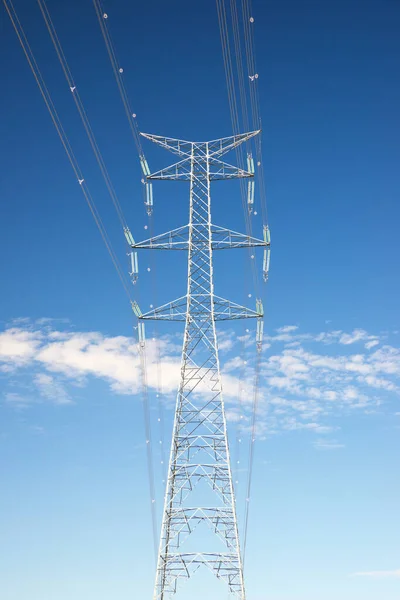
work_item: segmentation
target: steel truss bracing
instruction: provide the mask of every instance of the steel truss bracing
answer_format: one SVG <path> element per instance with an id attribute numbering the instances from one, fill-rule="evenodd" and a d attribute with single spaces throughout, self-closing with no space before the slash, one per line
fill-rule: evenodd
<path id="1" fill-rule="evenodd" d="M 134 302 L 133 308 L 140 320 L 155 319 L 185 321 L 180 384 L 178 390 L 155 585 L 154 600 L 170 600 L 177 591 L 180 582 L 191 577 L 202 566 L 208 567 L 217 577 L 225 582 L 234 598 L 245 600 L 245 591 L 229 453 L 216 333 L 216 320 L 255 318 L 261 336 L 263 311 L 261 301 L 257 301 L 254 311 L 214 295 L 213 270 L 213 250 L 257 246 L 269 246 L 269 239 L 260 240 L 211 224 L 210 182 L 217 179 L 251 178 L 254 174 L 220 161 L 220 157 L 259 132 L 245 134 L 207 142 L 191 142 L 146 134 L 141 135 L 181 157 L 180 162 L 152 174 L 147 173 L 147 179 L 185 180 L 190 182 L 190 201 L 189 224 L 139 243 L 131 239 L 131 248 L 138 249 L 188 250 L 188 279 L 186 295 L 144 314 Z M 191 549 L 189 542 L 195 530 L 203 526 L 213 533 L 207 543 L 213 547 Z M 196 506 L 196 489 L 204 486 L 208 484 L 208 498 L 212 500 L 205 506 Z"/>

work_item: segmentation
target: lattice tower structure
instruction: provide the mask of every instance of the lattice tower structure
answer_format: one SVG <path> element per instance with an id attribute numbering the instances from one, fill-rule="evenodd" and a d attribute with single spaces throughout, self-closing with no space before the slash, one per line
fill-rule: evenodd
<path id="1" fill-rule="evenodd" d="M 232 476 L 217 343 L 216 322 L 234 319 L 257 319 L 257 344 L 261 343 L 263 311 L 261 301 L 257 299 L 255 311 L 215 295 L 213 276 L 213 251 L 222 249 L 270 246 L 267 238 L 259 239 L 211 224 L 211 181 L 239 178 L 253 179 L 254 174 L 222 161 L 222 156 L 258 133 L 258 131 L 206 142 L 191 142 L 142 133 L 145 138 L 181 157 L 178 162 L 157 172 L 146 174 L 147 180 L 188 180 L 190 187 L 189 224 L 138 243 L 131 239 L 133 252 L 142 249 L 188 250 L 188 274 L 186 295 L 143 314 L 135 302 L 132 308 L 139 318 L 139 337 L 144 344 L 144 320 L 185 321 L 180 382 L 178 389 L 166 489 L 153 600 L 171 600 L 180 588 L 180 581 L 189 579 L 202 566 L 208 567 L 218 578 L 226 582 L 231 598 L 246 600 Z M 188 542 L 195 530 L 204 526 L 209 526 L 208 548 L 193 547 Z M 196 489 L 200 482 L 208 484 L 208 504 L 198 505 Z"/>

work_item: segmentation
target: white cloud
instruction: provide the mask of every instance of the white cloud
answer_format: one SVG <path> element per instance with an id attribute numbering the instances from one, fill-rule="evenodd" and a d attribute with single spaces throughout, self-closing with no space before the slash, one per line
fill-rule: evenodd
<path id="1" fill-rule="evenodd" d="M 70 404 L 72 400 L 66 388 L 67 384 L 82 385 L 89 376 L 107 381 L 114 392 L 122 394 L 138 393 L 141 388 L 141 361 L 136 343 L 133 339 L 122 336 L 108 337 L 96 332 L 75 332 L 51 330 L 48 324 L 50 320 L 46 319 L 46 325 L 37 322 L 33 325 L 23 321 L 23 327 L 12 327 L 0 333 L 0 370 L 6 377 L 20 369 L 22 374 L 26 369 L 33 371 L 31 378 L 30 399 L 11 389 L 5 399 L 8 404 L 20 407 L 30 405 L 40 399 L 59 404 Z M 147 381 L 150 388 L 161 389 L 168 394 L 176 391 L 180 367 L 180 356 L 173 353 L 178 349 L 167 339 L 154 340 L 147 341 L 146 357 L 147 365 Z"/>
<path id="2" fill-rule="evenodd" d="M 141 384 L 141 362 L 137 346 L 133 339 L 120 336 L 108 338 L 98 333 L 73 333 L 62 339 L 58 339 L 42 346 L 36 356 L 36 361 L 42 364 L 47 370 L 60 373 L 72 379 L 93 376 L 107 380 L 114 391 L 121 393 L 139 393 Z M 156 341 L 148 340 L 146 349 L 147 379 L 148 385 L 153 388 L 157 388 L 162 385 L 163 390 L 168 393 L 176 389 L 180 364 L 180 358 L 165 355 L 168 344 L 161 340 Z M 160 365 L 157 358 L 160 353 Z"/>
<path id="3" fill-rule="evenodd" d="M 298 326 L 292 325 L 287 325 L 280 328 L 276 329 L 277 332 L 282 334 L 294 332 L 294 331 L 298 330 Z"/>
<path id="4" fill-rule="evenodd" d="M 40 373 L 34 377 L 34 382 L 38 389 L 42 397 L 56 404 L 70 404 L 72 401 L 61 382 L 56 380 L 53 376 L 44 373 Z"/>
<path id="5" fill-rule="evenodd" d="M 7 392 L 4 396 L 4 398 L 5 402 L 13 406 L 18 409 L 27 407 L 30 403 L 30 400 L 27 398 L 18 393 L 12 392 Z"/>
<path id="6" fill-rule="evenodd" d="M 22 365 L 30 361 L 34 355 L 36 350 L 40 343 L 41 334 L 40 331 L 31 331 L 24 329 L 14 327 L 0 333 L 0 361 L 4 363 L 6 366 L 15 367 Z"/>
<path id="7" fill-rule="evenodd" d="M 258 430 L 261 434 L 288 431 L 309 431 L 322 436 L 332 430 L 332 418 L 343 417 L 356 409 L 370 415 L 387 402 L 389 406 L 387 412 L 393 414 L 400 382 L 400 348 L 386 344 L 377 347 L 365 345 L 379 338 L 360 329 L 347 333 L 340 330 L 321 332 L 317 334 L 299 333 L 297 326 L 291 325 L 277 329 L 277 335 L 267 337 L 274 350 L 264 351 L 261 360 L 258 399 Z M 72 404 L 76 398 L 76 386 L 84 386 L 92 378 L 103 380 L 116 394 L 139 394 L 141 390 L 141 361 L 136 340 L 123 336 L 107 336 L 98 332 L 78 332 L 65 329 L 50 320 L 32 323 L 25 319 L 0 333 L 0 374 L 6 383 L 4 399 L 8 405 L 20 408 L 40 402 L 50 402 L 61 405 Z M 254 347 L 254 332 L 250 331 L 240 338 L 231 331 L 223 331 L 219 336 L 224 394 L 227 406 L 229 420 L 234 421 L 243 416 L 244 427 L 248 423 L 254 400 L 254 351 L 247 350 L 243 361 L 243 348 Z M 175 336 L 166 337 L 149 339 L 146 344 L 147 384 L 150 391 L 158 392 L 162 387 L 163 398 L 171 408 L 179 380 L 181 343 Z M 30 381 L 21 394 L 18 385 L 18 376 Z M 317 440 L 314 447 L 322 449 L 322 442 Z"/>
<path id="8" fill-rule="evenodd" d="M 365 377 L 358 377 L 359 381 L 364 382 L 369 386 L 388 390 L 389 391 L 397 391 L 398 387 L 392 382 L 386 379 L 377 377 L 373 375 L 368 375 Z"/>
<path id="9" fill-rule="evenodd" d="M 350 334 L 344 333 L 340 336 L 339 341 L 340 344 L 347 345 L 353 344 L 357 342 L 364 341 L 366 349 L 370 349 L 375 346 L 379 344 L 379 340 L 377 336 L 369 335 L 365 330 L 361 329 L 356 329 Z"/>
<path id="10" fill-rule="evenodd" d="M 372 340 L 364 344 L 366 349 L 370 349 L 376 346 L 377 345 L 379 345 L 379 340 L 375 340 L 377 339 L 373 340 Z"/>
<path id="11" fill-rule="evenodd" d="M 400 569 L 396 569 L 398 570 L 379 571 L 359 572 L 352 574 L 353 577 L 364 577 L 380 579 L 383 578 L 393 578 L 400 579 Z"/>
<path id="12" fill-rule="evenodd" d="M 335 440 L 321 439 L 317 439 L 317 440 L 313 442 L 313 444 L 316 449 L 327 450 L 333 450 L 342 449 L 346 446 L 344 444 L 340 443 Z"/>
<path id="13" fill-rule="evenodd" d="M 218 331 L 218 347 L 221 352 L 226 352 L 232 349 L 234 345 L 234 337 L 233 332 L 222 331 Z"/>
<path id="14" fill-rule="evenodd" d="M 36 425 L 32 425 L 31 427 L 30 425 L 30 429 L 33 434 L 39 435 L 43 435 L 45 432 L 45 428 L 41 426 Z"/>
<path id="15" fill-rule="evenodd" d="M 297 419 L 293 417 L 289 417 L 283 420 L 283 428 L 290 431 L 299 430 L 308 430 L 312 431 L 316 433 L 323 434 L 330 433 L 333 428 L 328 426 L 324 426 L 317 422 L 302 422 Z"/>
<path id="16" fill-rule="evenodd" d="M 346 345 L 352 344 L 361 340 L 367 339 L 369 338 L 368 333 L 361 329 L 355 329 L 351 334 L 343 333 L 340 338 L 338 343 Z"/>

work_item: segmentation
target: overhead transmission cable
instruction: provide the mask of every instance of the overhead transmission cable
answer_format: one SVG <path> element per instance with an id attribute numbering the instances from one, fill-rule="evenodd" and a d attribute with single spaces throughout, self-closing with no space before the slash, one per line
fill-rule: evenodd
<path id="1" fill-rule="evenodd" d="M 93 198 L 85 181 L 84 177 L 63 126 L 43 77 L 40 70 L 21 23 L 15 10 L 12 0 L 2 0 L 8 14 L 26 58 L 54 125 L 84 196 L 105 245 L 125 291 L 130 301 L 132 301 L 130 290 L 126 277 L 121 267 Z"/>
<path id="2" fill-rule="evenodd" d="M 263 161 L 261 149 L 262 129 L 261 125 L 259 95 L 258 92 L 258 74 L 256 66 L 254 47 L 254 38 L 253 34 L 254 26 L 254 18 L 251 11 L 251 0 L 242 0 L 242 17 L 244 32 L 246 57 L 246 61 L 248 73 L 251 111 L 253 120 L 253 127 L 261 129 L 260 134 L 255 142 L 256 150 L 256 155 L 260 201 L 263 221 L 263 227 L 267 227 L 267 215 L 265 185 L 263 167 Z M 260 388 L 261 347 L 259 347 L 256 356 L 256 363 L 254 372 L 253 395 L 251 427 L 251 435 L 249 449 L 247 487 L 244 526 L 243 549 L 243 564 L 246 557 L 250 502 L 251 496 L 255 443 L 257 431 L 257 423 Z"/>
<path id="3" fill-rule="evenodd" d="M 136 116 L 132 108 L 123 78 L 124 70 L 120 63 L 107 25 L 109 16 L 104 10 L 100 0 L 92 0 L 110 61 L 124 109 L 142 168 L 147 164 L 141 142 Z M 147 367 L 146 344 L 139 341 L 139 350 L 141 358 L 142 383 L 144 406 L 145 410 L 146 434 L 149 443 L 146 442 L 147 450 L 148 471 L 151 500 L 151 510 L 153 526 L 153 535 L 156 547 L 157 530 L 156 517 L 156 507 L 153 446 L 151 439 L 151 422 L 149 412 L 149 398 L 147 378 Z M 165 477 L 164 430 L 164 414 L 162 396 L 162 374 L 160 344 L 156 330 L 155 342 L 157 373 L 157 397 L 160 445 L 160 454 L 163 474 Z M 145 200 L 147 211 L 150 221 L 150 233 L 152 237 L 152 189 L 151 196 L 146 195 Z M 146 193 L 147 195 L 152 185 L 146 183 Z M 151 275 L 154 284 L 154 268 Z"/>
<path id="4" fill-rule="evenodd" d="M 108 26 L 109 18 L 109 14 L 104 11 L 101 0 L 93 0 L 93 3 L 101 31 L 106 47 L 114 75 L 130 128 L 139 156 L 142 166 L 145 159 L 145 157 L 141 142 L 136 114 L 132 110 L 132 106 L 124 83 L 123 76 L 124 71 L 118 58 L 114 43 Z M 166 461 L 164 447 L 164 408 L 162 398 L 163 389 L 162 382 L 161 353 L 158 332 L 158 323 L 156 322 L 154 326 L 155 338 L 155 349 L 157 369 L 157 385 L 158 413 L 160 444 L 160 452 L 161 464 L 164 468 L 161 471 L 165 471 Z M 152 205 L 148 204 L 149 198 L 146 196 L 147 190 L 146 188 L 145 196 L 148 218 L 149 216 L 149 229 L 150 237 L 154 236 L 153 225 L 153 214 Z M 157 299 L 156 275 L 155 277 L 156 267 L 152 262 L 151 273 L 154 303 Z"/>
<path id="5" fill-rule="evenodd" d="M 240 133 L 241 127 L 238 107 L 239 101 L 236 90 L 236 79 L 233 65 L 227 12 L 225 0 L 216 0 L 218 18 L 224 66 L 230 111 L 233 132 L 235 136 Z M 242 179 L 240 185 L 243 210 L 247 235 L 252 237 L 252 229 L 251 216 L 248 209 L 246 193 L 246 184 Z M 251 259 L 252 255 L 250 247 L 248 251 L 251 262 L 251 267 L 256 294 L 259 296 L 259 281 L 255 257 Z M 244 161 L 241 147 L 236 147 L 236 153 L 238 162 L 240 168 L 244 169 Z M 242 113 L 246 111 L 246 104 L 242 108 Z M 242 59 L 237 54 L 237 62 Z M 241 50 L 239 46 L 236 50 Z"/>
<path id="6" fill-rule="evenodd" d="M 93 0 L 93 3 L 107 50 L 117 84 L 124 107 L 131 131 L 139 156 L 144 157 L 143 151 L 136 119 L 136 115 L 132 110 L 122 76 L 123 72 L 123 68 L 119 62 L 106 23 L 108 19 L 108 14 L 104 12 L 100 0 Z"/>
<path id="7" fill-rule="evenodd" d="M 234 134 L 239 132 L 238 104 L 240 98 L 241 114 L 244 130 L 248 130 L 250 120 L 248 111 L 243 64 L 242 47 L 238 14 L 236 0 L 230 0 L 230 9 L 236 60 L 236 75 L 233 70 L 230 46 L 229 26 L 227 20 L 227 13 L 224 0 L 216 0 L 223 56 L 232 126 Z M 244 35 L 244 42 L 249 85 L 249 93 L 252 121 L 254 130 L 261 128 L 257 83 L 258 77 L 254 55 L 252 29 L 254 19 L 251 14 L 249 0 L 242 0 L 242 16 Z M 253 397 L 251 423 L 251 435 L 249 447 L 248 468 L 244 524 L 243 549 L 243 562 L 245 557 L 249 516 L 250 497 L 254 457 L 254 447 L 257 421 L 261 354 L 261 343 L 257 349 L 256 362 L 254 370 Z M 256 156 L 260 187 L 260 201 L 263 219 L 263 226 L 267 227 L 266 199 L 261 150 L 261 135 L 259 141 L 255 141 L 256 147 Z M 251 235 L 252 225 L 249 213 L 246 209 L 245 187 L 242 185 L 242 202 L 244 210 L 247 234 Z M 249 254 L 252 261 L 252 271 L 256 294 L 260 297 L 259 291 L 258 272 L 256 268 L 255 255 L 251 255 L 251 251 L 249 248 Z M 236 79 L 239 87 L 239 98 L 238 100 L 235 85 Z M 251 151 L 250 141 L 247 147 L 248 156 Z M 240 162 L 239 148 L 237 153 Z"/>
<path id="8" fill-rule="evenodd" d="M 159 430 L 160 460 L 162 479 L 163 484 L 166 481 L 168 473 L 168 466 L 167 457 L 165 453 L 165 439 L 164 422 L 165 420 L 163 398 L 163 383 L 161 357 L 161 346 L 159 336 L 159 324 L 156 319 L 154 322 L 155 347 L 155 351 L 157 372 L 156 376 L 157 380 L 157 394 L 156 392 L 157 401 Z M 151 272 L 152 292 L 155 305 L 157 306 L 158 293 L 157 278 L 155 274 L 157 261 L 153 260 L 151 263 Z M 150 238 L 154 237 L 154 230 L 153 213 L 149 217 L 149 226 Z M 153 253 L 151 253 L 151 257 L 153 257 Z"/>
<path id="9" fill-rule="evenodd" d="M 97 142 L 77 87 L 75 83 L 56 30 L 46 4 L 45 0 L 37 0 L 40 9 L 58 58 L 74 101 L 77 108 L 91 146 L 99 166 L 118 217 L 121 224 L 124 229 L 128 226 L 120 203 L 116 193 Z"/>
<path id="10" fill-rule="evenodd" d="M 245 563 L 248 534 L 249 512 L 249 508 L 251 496 L 252 484 L 252 480 L 254 461 L 255 441 L 257 433 L 257 423 L 259 400 L 259 386 L 260 374 L 261 352 L 257 351 L 256 358 L 256 363 L 254 371 L 253 392 L 253 396 L 251 422 L 251 436 L 249 446 L 248 467 L 247 472 L 248 472 L 246 492 L 246 499 L 245 514 L 243 528 L 243 538 L 242 555 L 243 567 Z"/>
<path id="11" fill-rule="evenodd" d="M 152 522 L 153 544 L 154 558 L 157 565 L 158 549 L 158 532 L 156 510 L 155 482 L 154 473 L 154 464 L 152 444 L 152 432 L 149 408 L 148 383 L 147 378 L 147 364 L 146 347 L 145 342 L 139 342 L 140 349 L 139 347 L 141 366 L 141 372 L 142 394 L 145 408 L 144 413 L 146 441 L 146 448 L 148 472 L 148 476 L 150 488 L 151 510 Z"/>
<path id="12" fill-rule="evenodd" d="M 85 198 L 106 247 L 129 300 L 132 305 L 133 301 L 125 274 L 121 267 L 95 203 L 86 183 L 49 91 L 47 87 L 14 6 L 12 0 L 3 0 L 3 2 L 44 101 Z M 122 226 L 126 226 L 122 210 L 113 187 L 82 103 L 77 93 L 74 98 L 97 160 L 101 169 Z M 38 2 L 67 79 L 75 88 L 72 92 L 76 91 L 70 71 L 46 6 L 43 1 L 38 0 Z M 143 394 L 144 396 L 146 439 L 151 440 L 148 427 L 149 417 L 146 362 L 145 352 L 139 348 L 140 358 L 144 377 L 142 381 Z M 154 505 L 154 479 L 152 475 L 152 460 L 148 460 L 149 478 L 152 505 Z M 156 544 L 157 527 L 154 506 L 152 506 L 153 536 Z M 150 442 L 146 453 L 151 456 L 152 448 Z"/>
<path id="13" fill-rule="evenodd" d="M 145 157 L 141 142 L 136 114 L 132 110 L 132 106 L 124 83 L 123 76 L 124 69 L 118 59 L 117 54 L 108 25 L 109 19 L 109 14 L 105 12 L 101 0 L 92 0 L 98 20 L 101 32 L 104 40 L 111 64 L 114 75 L 132 134 L 141 162 L 145 160 Z M 160 398 L 162 391 L 160 359 L 160 352 L 158 336 L 156 334 L 156 345 L 157 377 L 158 397 Z M 153 212 L 151 206 L 146 202 L 150 225 L 150 234 L 153 235 Z M 159 403 L 160 423 L 163 423 L 163 413 L 162 403 Z M 163 426 L 160 425 L 161 446 L 163 443 Z M 154 280 L 154 276 L 155 266 L 152 269 L 152 279 Z M 155 289 L 155 285 L 153 285 L 153 292 Z M 157 325 L 154 329 L 157 330 Z"/>
<path id="14" fill-rule="evenodd" d="M 246 56 L 246 62 L 250 80 L 250 98 L 252 110 L 253 123 L 253 127 L 261 129 L 261 133 L 255 141 L 258 172 L 259 179 L 260 201 L 263 220 L 263 224 L 267 226 L 267 209 L 266 192 L 263 163 L 262 150 L 262 131 L 260 109 L 260 104 L 258 84 L 257 67 L 255 56 L 254 29 L 254 18 L 252 15 L 251 0 L 242 0 L 242 11 L 245 42 Z"/>
<path id="15" fill-rule="evenodd" d="M 216 0 L 219 27 L 227 90 L 230 113 L 233 133 L 236 134 L 240 133 L 239 114 L 238 108 L 239 100 L 236 93 L 234 70 L 230 47 L 230 39 L 226 5 L 224 0 Z M 236 473 L 238 477 L 240 471 L 239 466 L 241 451 L 241 440 L 244 430 L 241 426 L 242 408 L 242 388 L 244 384 L 243 380 L 245 375 L 244 363 L 245 361 L 245 340 L 247 331 L 245 323 L 243 326 L 243 338 L 241 358 L 242 362 L 242 367 L 239 372 L 238 393 L 239 420 L 237 424 L 236 439 Z M 237 14 L 235 0 L 230 3 L 232 15 L 232 22 L 234 34 L 236 62 L 236 67 L 239 77 L 240 73 L 239 66 L 242 62 L 240 42 L 240 38 L 238 34 Z M 241 180 L 240 185 L 243 211 L 247 235 L 252 235 L 252 226 L 247 203 L 245 183 Z M 244 123 L 248 124 L 247 111 L 247 107 L 244 100 L 243 90 L 240 99 L 241 103 L 242 115 Z M 243 169 L 244 165 L 242 152 L 242 148 L 237 148 L 236 153 L 239 166 Z M 255 265 L 253 261 L 251 269 L 254 283 L 256 280 Z M 245 273 L 245 279 L 249 278 L 247 269 Z M 249 259 L 251 260 L 251 249 L 249 249 Z M 247 509 L 247 502 L 245 505 L 245 512 Z M 242 91 L 244 86 L 241 86 Z"/>

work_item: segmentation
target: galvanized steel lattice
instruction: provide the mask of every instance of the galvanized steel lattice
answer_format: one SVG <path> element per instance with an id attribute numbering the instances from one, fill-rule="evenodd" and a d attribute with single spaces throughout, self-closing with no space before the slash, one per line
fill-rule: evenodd
<path id="1" fill-rule="evenodd" d="M 182 180 L 190 182 L 190 201 L 189 224 L 145 241 L 131 244 L 133 249 L 167 249 L 188 251 L 188 278 L 186 295 L 146 313 L 134 307 L 141 321 L 152 319 L 185 321 L 180 383 L 178 391 L 164 507 L 154 594 L 154 600 L 170 600 L 177 591 L 179 582 L 189 578 L 202 566 L 206 566 L 219 578 L 225 581 L 233 597 L 245 600 L 245 592 L 223 398 L 215 323 L 219 320 L 257 318 L 257 335 L 261 337 L 263 310 L 259 300 L 255 311 L 215 295 L 213 279 L 213 250 L 257 246 L 269 247 L 269 240 L 261 240 L 211 224 L 211 206 L 210 183 L 215 179 L 252 178 L 255 174 L 221 161 L 222 156 L 258 133 L 257 131 L 207 142 L 192 142 L 145 134 L 144 137 L 180 156 L 180 162 L 152 174 L 148 171 L 146 180 Z M 200 524 L 210 526 L 216 546 L 205 551 L 185 551 L 185 542 Z M 201 481 L 209 484 L 213 499 L 212 506 L 192 506 L 191 501 L 195 488 Z"/>

